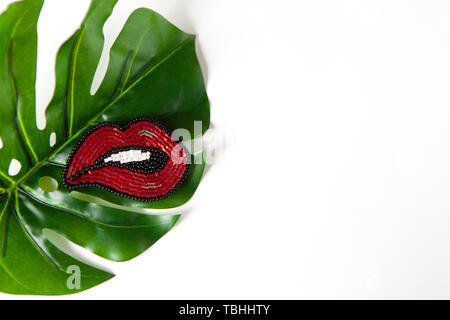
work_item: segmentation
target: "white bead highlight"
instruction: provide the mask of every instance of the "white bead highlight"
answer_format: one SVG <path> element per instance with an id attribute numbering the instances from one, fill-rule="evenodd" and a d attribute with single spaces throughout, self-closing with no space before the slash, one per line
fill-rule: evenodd
<path id="1" fill-rule="evenodd" d="M 109 157 L 105 159 L 104 160 L 105 163 L 114 162 L 119 162 L 123 164 L 131 162 L 137 162 L 149 160 L 151 155 L 151 152 L 144 152 L 143 154 L 141 150 L 129 150 L 127 151 L 123 151 L 113 154 Z"/>

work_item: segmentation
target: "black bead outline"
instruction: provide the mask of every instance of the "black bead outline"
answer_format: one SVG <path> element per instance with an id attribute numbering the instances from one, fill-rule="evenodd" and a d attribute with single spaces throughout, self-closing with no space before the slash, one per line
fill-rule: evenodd
<path id="1" fill-rule="evenodd" d="M 96 187 L 109 192 L 115 195 L 143 202 L 150 202 L 162 200 L 167 198 L 180 188 L 186 179 L 189 172 L 191 164 L 187 162 L 185 171 L 175 186 L 170 190 L 164 194 L 156 197 L 140 197 L 122 192 L 118 191 L 113 188 L 100 183 L 81 183 L 77 185 L 72 185 L 67 182 L 67 171 L 71 164 L 75 155 L 88 136 L 100 128 L 107 126 L 114 127 L 122 131 L 127 130 L 132 125 L 138 122 L 145 121 L 149 122 L 157 126 L 170 136 L 172 136 L 172 131 L 168 130 L 167 127 L 158 121 L 147 117 L 140 117 L 133 120 L 124 126 L 111 122 L 104 122 L 96 125 L 86 131 L 70 153 L 63 171 L 63 183 L 65 187 L 71 190 L 77 190 L 83 188 Z M 178 143 L 186 154 L 187 159 L 191 159 L 191 155 L 182 143 L 178 141 Z M 130 170 L 134 172 L 139 172 L 136 170 Z"/>

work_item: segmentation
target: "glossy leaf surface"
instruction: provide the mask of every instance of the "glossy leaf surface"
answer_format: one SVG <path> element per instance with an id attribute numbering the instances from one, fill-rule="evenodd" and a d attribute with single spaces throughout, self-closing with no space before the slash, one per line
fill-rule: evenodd
<path id="1" fill-rule="evenodd" d="M 92 83 L 104 45 L 103 27 L 118 0 L 93 0 L 81 27 L 60 47 L 56 62 L 56 85 L 54 95 L 46 111 L 46 129 L 40 130 L 36 127 L 35 93 L 37 40 L 36 27 L 43 0 L 25 0 L 11 4 L 0 17 L 0 136 L 1 140 L 0 161 L 0 291 L 18 294 L 43 294 L 47 295 L 70 294 L 85 290 L 110 279 L 113 275 L 80 262 L 62 251 L 48 240 L 48 229 L 102 257 L 115 261 L 126 261 L 139 255 L 170 230 L 179 219 L 179 215 L 153 215 L 142 213 L 142 208 L 162 209 L 178 207 L 188 201 L 196 190 L 204 171 L 203 151 L 194 152 L 190 172 L 180 189 L 166 199 L 145 203 L 121 197 L 97 188 L 86 188 L 74 193 L 63 186 L 62 174 L 68 155 L 80 137 L 94 125 L 106 121 L 124 124 L 138 117 L 149 117 L 159 121 L 171 130 L 182 128 L 187 130 L 193 139 L 201 136 L 209 127 L 209 105 L 202 73 L 195 51 L 195 37 L 179 30 L 158 14 L 148 9 L 138 9 L 129 18 L 111 50 L 108 70 L 98 90 L 91 95 Z M 15 175 L 11 174 L 10 166 L 12 159 L 21 164 L 20 171 Z M 42 184 L 43 177 L 55 182 L 55 189 L 47 190 Z M 194 130 L 195 121 L 201 121 L 202 131 Z M 74 279 L 78 271 L 81 279 L 78 284 Z"/>

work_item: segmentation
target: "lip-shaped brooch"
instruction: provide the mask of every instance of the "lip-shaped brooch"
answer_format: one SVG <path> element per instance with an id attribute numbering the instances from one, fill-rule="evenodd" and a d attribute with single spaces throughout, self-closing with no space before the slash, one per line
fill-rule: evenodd
<path id="1" fill-rule="evenodd" d="M 188 173 L 190 156 L 180 143 L 173 140 L 170 133 L 159 124 L 154 121 L 146 119 L 136 119 L 124 127 L 111 123 L 103 123 L 90 130 L 79 142 L 70 155 L 62 177 L 66 186 L 71 189 L 76 189 L 84 187 L 99 187 L 119 195 L 141 201 L 153 201 L 162 199 L 168 196 L 180 186 Z"/>

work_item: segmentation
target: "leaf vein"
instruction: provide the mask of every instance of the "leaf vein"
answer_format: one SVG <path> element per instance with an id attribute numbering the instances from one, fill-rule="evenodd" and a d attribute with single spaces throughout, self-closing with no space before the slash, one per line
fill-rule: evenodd
<path id="1" fill-rule="evenodd" d="M 14 103 L 16 111 L 16 130 L 18 131 L 22 147 L 26 153 L 26 157 L 31 167 L 32 163 L 28 151 L 37 163 L 38 158 L 29 138 L 24 126 L 21 116 L 18 104 L 18 96 L 17 85 L 12 64 L 13 43 L 15 34 L 16 34 L 18 27 L 21 23 L 23 19 L 26 15 L 31 9 L 29 9 L 24 11 L 20 18 L 16 22 L 13 29 L 10 40 L 9 44 L 8 57 L 8 62 L 10 79 L 14 92 Z"/>
<path id="2" fill-rule="evenodd" d="M 74 115 L 74 102 L 75 82 L 76 68 L 77 70 L 78 55 L 84 35 L 86 30 L 86 26 L 82 26 L 84 27 L 80 31 L 80 33 L 75 42 L 71 57 L 72 61 L 68 86 L 69 86 L 69 92 L 70 96 L 69 98 L 70 102 L 69 107 L 68 128 L 68 136 L 72 135 Z"/>
<path id="3" fill-rule="evenodd" d="M 150 224 L 146 225 L 137 225 L 133 226 L 121 225 L 115 225 L 107 224 L 91 218 L 82 215 L 66 207 L 62 206 L 57 203 L 53 202 L 51 199 L 44 197 L 45 200 L 41 199 L 37 193 L 32 189 L 26 186 L 24 186 L 19 190 L 36 201 L 48 207 L 60 210 L 62 211 L 80 218 L 92 223 L 96 224 L 110 228 L 123 229 L 143 229 L 147 228 L 156 227 L 167 223 Z M 170 217 L 170 214 L 166 215 Z"/>
<path id="4" fill-rule="evenodd" d="M 25 222 L 24 223 L 23 218 L 20 212 L 18 197 L 18 193 L 16 190 L 14 193 L 15 199 L 15 203 L 12 207 L 14 213 L 20 225 L 26 236 L 29 240 L 31 243 L 46 260 L 47 262 L 56 267 L 64 272 L 65 272 L 59 264 L 47 253 L 45 249 L 41 247 L 37 241 L 34 238 L 32 234 L 28 229 Z"/>
<path id="5" fill-rule="evenodd" d="M 15 275 L 11 272 L 4 262 L 3 260 L 6 255 L 6 250 L 7 232 L 8 222 L 5 222 L 4 239 L 3 238 L 2 249 L 2 254 L 0 258 L 0 264 L 5 271 L 9 276 L 14 281 L 21 287 L 24 289 L 29 290 L 32 292 L 34 291 L 32 288 L 28 287 L 17 279 Z M 9 206 L 10 198 L 9 194 L 8 197 L 0 215 L 0 221 L 2 221 L 4 217 Z"/>

